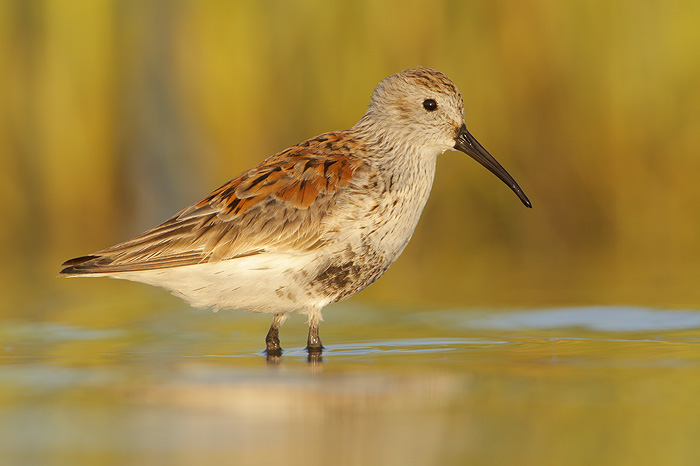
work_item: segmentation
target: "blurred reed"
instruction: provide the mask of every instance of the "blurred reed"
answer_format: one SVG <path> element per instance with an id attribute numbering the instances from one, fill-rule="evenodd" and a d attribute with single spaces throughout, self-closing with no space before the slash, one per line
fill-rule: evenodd
<path id="1" fill-rule="evenodd" d="M 440 159 L 436 186 L 413 242 L 392 272 L 364 296 L 382 303 L 517 305 L 604 302 L 676 305 L 699 305 L 700 214 L 694 204 L 700 197 L 700 137 L 700 3 L 689 0 L 634 2 L 593 0 L 481 1 L 291 2 L 155 1 L 151 2 L 94 0 L 87 2 L 5 0 L 0 3 L 0 200 L 5 220 L 0 232 L 0 248 L 4 257 L 0 280 L 11 294 L 44 283 L 56 288 L 54 277 L 62 260 L 111 245 L 155 224 L 267 156 L 319 132 L 351 126 L 362 114 L 375 84 L 389 74 L 420 64 L 443 70 L 463 90 L 469 129 L 510 171 L 533 200 L 534 209 L 525 210 L 509 190 L 466 157 L 448 153 Z"/>

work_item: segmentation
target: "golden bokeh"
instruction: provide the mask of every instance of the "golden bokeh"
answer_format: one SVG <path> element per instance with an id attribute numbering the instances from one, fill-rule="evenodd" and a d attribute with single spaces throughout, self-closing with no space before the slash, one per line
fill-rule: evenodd
<path id="1" fill-rule="evenodd" d="M 64 290 L 69 282 L 55 280 L 60 262 L 128 238 L 159 222 L 267 156 L 319 132 L 350 127 L 363 113 L 374 85 L 385 76 L 419 64 L 443 70 L 460 88 L 465 98 L 467 123 L 472 133 L 512 173 L 533 201 L 533 210 L 525 209 L 505 186 L 462 154 L 449 152 L 440 158 L 435 189 L 410 247 L 388 275 L 358 298 L 386 304 L 531 305 L 598 302 L 672 306 L 699 305 L 700 215 L 695 205 L 700 196 L 696 173 L 700 173 L 700 27 L 700 4 L 691 0 L 632 2 L 598 0 L 439 2 L 204 1 L 152 2 L 92 0 L 88 2 L 7 0 L 0 3 L 0 196 L 5 222 L 0 234 L 3 263 L 0 276 L 15 304 L 37 289 Z"/>

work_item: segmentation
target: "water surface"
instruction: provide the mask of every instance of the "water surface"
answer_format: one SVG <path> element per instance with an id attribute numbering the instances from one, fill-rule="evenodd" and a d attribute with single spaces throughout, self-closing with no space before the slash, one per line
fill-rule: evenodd
<path id="1" fill-rule="evenodd" d="M 210 314 L 184 308 L 119 326 L 81 326 L 64 322 L 7 320 L 0 331 L 0 464 L 315 464 L 455 464 L 699 464 L 700 452 L 700 311 L 617 307 L 591 307 L 505 310 L 471 309 L 396 311 L 341 304 L 328 310 L 321 334 L 326 348 L 321 361 L 309 363 L 303 347 L 306 326 L 301 318 L 289 320 L 280 335 L 286 352 L 278 361 L 267 361 L 261 352 L 268 318 L 241 313 Z"/>

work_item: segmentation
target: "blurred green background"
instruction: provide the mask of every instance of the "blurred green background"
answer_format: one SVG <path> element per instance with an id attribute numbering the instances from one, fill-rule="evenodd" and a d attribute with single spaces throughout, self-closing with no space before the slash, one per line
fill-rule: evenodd
<path id="1" fill-rule="evenodd" d="M 386 277 L 355 299 L 391 306 L 539 306 L 588 303 L 693 306 L 700 305 L 700 252 L 699 229 L 700 169 L 700 2 L 690 0 L 610 1 L 606 0 L 325 2 L 319 1 L 51 1 L 0 0 L 0 201 L 4 219 L 0 237 L 3 315 L 37 317 L 57 311 L 45 305 L 86 295 L 118 297 L 140 293 L 139 302 L 164 299 L 166 293 L 106 280 L 56 280 L 61 261 L 109 246 L 153 226 L 267 156 L 321 132 L 349 127 L 362 116 L 374 86 L 386 76 L 420 64 L 445 72 L 463 92 L 469 130 L 516 178 L 535 205 L 526 210 L 509 189 L 463 154 L 448 152 L 440 158 L 434 190 L 412 243 Z"/>
<path id="2" fill-rule="evenodd" d="M 375 1 L 0 0 L 0 272 L 0 464 L 258 464 L 261 458 L 280 464 L 616 464 L 698 464 L 700 425 L 698 327 L 700 303 L 700 209 L 700 3 L 696 0 Z M 440 157 L 435 187 L 411 244 L 385 277 L 347 303 L 329 307 L 321 334 L 327 346 L 323 364 L 306 363 L 304 318 L 292 318 L 283 329 L 284 356 L 279 366 L 267 366 L 261 352 L 270 316 L 231 312 L 196 311 L 161 289 L 115 280 L 68 280 L 56 278 L 62 261 L 123 241 L 160 222 L 268 156 L 318 133 L 350 127 L 363 115 L 374 87 L 383 77 L 420 64 L 444 71 L 464 93 L 468 129 L 512 173 L 534 204 L 526 210 L 508 188 L 463 153 L 449 152 Z"/>

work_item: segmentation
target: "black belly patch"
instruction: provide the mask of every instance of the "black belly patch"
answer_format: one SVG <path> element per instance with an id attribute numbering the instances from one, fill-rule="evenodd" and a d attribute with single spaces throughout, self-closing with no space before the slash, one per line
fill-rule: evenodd
<path id="1" fill-rule="evenodd" d="M 315 277 L 315 288 L 324 294 L 329 295 L 336 301 L 352 295 L 360 291 L 380 277 L 386 269 L 380 266 L 373 266 L 367 263 L 359 264 L 354 261 L 346 261 L 348 262 L 336 263 L 329 266 Z"/>

